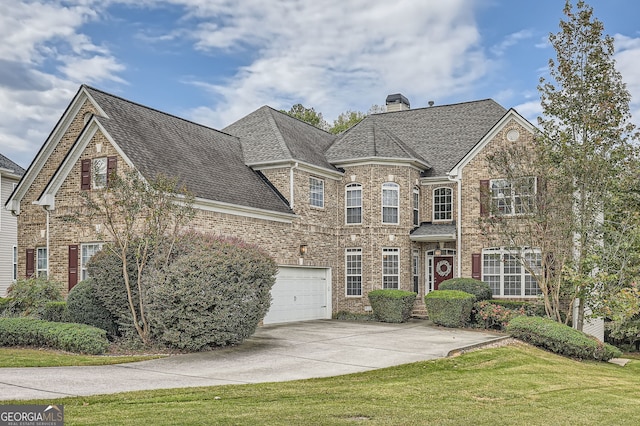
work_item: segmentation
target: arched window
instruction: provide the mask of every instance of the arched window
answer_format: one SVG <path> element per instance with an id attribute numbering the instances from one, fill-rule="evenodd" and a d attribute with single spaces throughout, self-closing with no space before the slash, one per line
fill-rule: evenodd
<path id="1" fill-rule="evenodd" d="M 386 224 L 399 224 L 399 184 L 388 182 L 382 185 L 382 222 Z"/>
<path id="2" fill-rule="evenodd" d="M 452 220 L 452 188 L 441 187 L 443 188 L 436 188 L 433 193 L 433 220 L 437 221 Z"/>
<path id="3" fill-rule="evenodd" d="M 362 185 L 357 183 L 351 183 L 346 186 L 346 195 L 345 199 L 346 215 L 346 224 L 358 224 L 362 223 Z"/>

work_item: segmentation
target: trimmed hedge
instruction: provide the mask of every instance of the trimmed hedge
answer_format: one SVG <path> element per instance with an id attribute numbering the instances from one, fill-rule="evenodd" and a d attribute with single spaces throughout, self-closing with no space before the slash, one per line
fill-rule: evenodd
<path id="1" fill-rule="evenodd" d="M 0 318 L 0 346 L 26 346 L 45 347 L 78 353 L 95 354 L 103 354 L 109 346 L 105 331 L 97 328 L 81 324 L 49 322 L 32 318 Z"/>
<path id="2" fill-rule="evenodd" d="M 403 323 L 410 319 L 414 304 L 417 294 L 413 292 L 405 291 L 394 289 L 383 289 L 371 291 L 367 294 L 373 311 L 374 318 L 379 321 L 393 323 Z"/>
<path id="3" fill-rule="evenodd" d="M 430 320 L 435 324 L 447 327 L 461 327 L 470 322 L 471 313 L 476 297 L 472 294 L 463 291 L 451 290 L 437 290 L 428 293 L 425 297 L 425 303 L 427 312 Z"/>
<path id="4" fill-rule="evenodd" d="M 487 283 L 471 278 L 454 278 L 452 279 L 446 280 L 441 283 L 438 288 L 440 290 L 453 290 L 462 291 L 474 295 L 477 301 L 493 299 L 491 289 Z"/>
<path id="5" fill-rule="evenodd" d="M 55 322 L 71 322 L 68 314 L 67 307 L 67 303 L 63 301 L 56 301 L 54 302 L 49 302 L 45 304 L 43 310 L 42 315 L 42 319 L 46 321 Z"/>
<path id="6" fill-rule="evenodd" d="M 112 338 L 119 335 L 116 319 L 106 308 L 99 299 L 92 279 L 88 279 L 82 281 L 73 287 L 67 297 L 67 304 L 68 314 L 71 322 L 89 325 L 105 330 L 108 336 Z"/>
<path id="7" fill-rule="evenodd" d="M 547 318 L 522 316 L 511 319 L 506 329 L 512 336 L 531 344 L 565 356 L 583 359 L 606 361 L 615 357 L 621 356 L 622 352 L 614 346 L 602 342 L 582 332 Z"/>

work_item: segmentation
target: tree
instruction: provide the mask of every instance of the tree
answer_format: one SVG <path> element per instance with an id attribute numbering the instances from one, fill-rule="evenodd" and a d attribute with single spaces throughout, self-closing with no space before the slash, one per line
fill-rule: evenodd
<path id="1" fill-rule="evenodd" d="M 329 126 L 327 122 L 323 119 L 322 113 L 316 112 L 314 108 L 305 108 L 302 104 L 298 103 L 298 104 L 293 105 L 289 111 L 281 110 L 281 112 L 285 113 L 291 116 L 314 126 L 323 130 L 327 130 Z"/>
<path id="2" fill-rule="evenodd" d="M 504 146 L 487 157 L 493 175 L 504 177 L 511 187 L 488 189 L 483 199 L 490 200 L 490 214 L 481 220 L 485 235 L 510 250 L 510 259 L 516 259 L 536 280 L 543 298 L 547 315 L 557 321 L 569 322 L 574 303 L 578 303 L 577 329 L 582 329 L 585 305 L 595 313 L 606 312 L 607 297 L 617 293 L 637 275 L 638 258 L 634 252 L 640 244 L 639 218 L 637 214 L 628 214 L 631 206 L 639 206 L 637 194 L 638 156 L 633 141 L 637 138 L 634 127 L 629 121 L 629 95 L 613 60 L 613 38 L 603 35 L 603 26 L 593 15 L 593 10 L 582 1 L 577 2 L 577 12 L 567 0 L 564 10 L 567 20 L 560 21 L 560 32 L 550 35 L 550 41 L 556 51 L 557 59 L 549 61 L 550 80 L 542 78 L 539 86 L 543 115 L 538 121 L 541 129 L 531 146 Z M 518 205 L 513 218 L 505 218 L 500 209 L 517 207 L 501 205 L 498 195 L 509 192 L 515 195 Z M 528 251 L 521 251 L 522 247 L 535 248 L 538 252 Z"/>
<path id="3" fill-rule="evenodd" d="M 572 201 L 572 209 L 566 212 L 571 218 L 574 256 L 563 271 L 575 289 L 579 302 L 577 328 L 582 329 L 585 302 L 589 306 L 605 290 L 598 276 L 610 266 L 602 263 L 605 232 L 604 219 L 615 195 L 627 189 L 619 186 L 618 177 L 631 167 L 637 170 L 637 157 L 632 141 L 638 137 L 630 120 L 630 96 L 620 74 L 615 68 L 613 38 L 603 34 L 603 24 L 593 16 L 593 9 L 581 0 L 575 12 L 570 1 L 565 2 L 564 13 L 567 19 L 560 22 L 560 32 L 550 35 L 550 41 L 556 52 L 557 59 L 549 61 L 550 80 L 541 77 L 539 88 L 543 113 L 538 122 L 542 129 L 541 140 L 553 165 L 558 172 L 559 186 Z"/>
<path id="4" fill-rule="evenodd" d="M 359 111 L 353 111 L 349 110 L 340 114 L 329 129 L 328 131 L 333 134 L 338 134 L 343 132 L 347 130 L 357 124 L 361 121 L 368 116 L 373 114 L 385 112 L 385 110 L 382 106 L 374 105 L 366 112 L 368 113 L 363 113 Z"/>
<path id="5" fill-rule="evenodd" d="M 83 193 L 85 202 L 89 212 L 88 217 L 93 224 L 97 220 L 102 222 L 105 234 L 99 238 L 111 241 L 107 246 L 119 259 L 132 322 L 139 337 L 145 345 L 150 343 L 151 333 L 146 311 L 145 289 L 143 285 L 145 273 L 148 266 L 168 262 L 177 237 L 182 226 L 193 216 L 192 199 L 184 187 L 179 187 L 177 180 L 160 175 L 150 182 L 146 181 L 137 171 L 131 170 L 120 174 L 113 172 L 104 188 Z M 131 268 L 135 268 L 135 282 L 131 282 Z"/>

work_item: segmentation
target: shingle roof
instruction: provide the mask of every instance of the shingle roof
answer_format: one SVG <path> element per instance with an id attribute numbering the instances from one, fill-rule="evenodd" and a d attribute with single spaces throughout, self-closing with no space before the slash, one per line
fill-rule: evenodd
<path id="1" fill-rule="evenodd" d="M 427 240 L 431 237 L 437 237 L 448 236 L 454 238 L 457 230 L 455 222 L 448 223 L 442 224 L 435 224 L 427 222 L 421 224 L 418 228 L 414 229 L 410 234 L 411 239 L 417 239 L 415 240 L 425 239 Z"/>
<path id="2" fill-rule="evenodd" d="M 123 99 L 84 85 L 87 91 L 109 117 L 96 118 L 145 178 L 152 180 L 160 173 L 177 178 L 196 197 L 220 202 L 283 213 L 292 213 L 289 207 L 282 197 L 255 172 L 244 163 L 240 142 L 236 137 Z"/>
<path id="3" fill-rule="evenodd" d="M 327 157 L 333 162 L 356 158 L 364 152 L 373 153 L 381 157 L 384 150 L 380 150 L 378 146 L 388 144 L 391 135 L 411 150 L 417 158 L 421 158 L 433 167 L 426 172 L 426 176 L 443 176 L 457 164 L 508 111 L 491 99 L 478 101 L 370 115 L 357 126 L 342 134 L 326 152 Z M 366 128 L 381 128 L 387 131 L 370 133 L 359 131 L 362 126 Z M 407 158 L 401 155 L 397 158 Z"/>
<path id="4" fill-rule="evenodd" d="M 291 161 L 300 161 L 330 170 L 335 170 L 334 166 L 329 163 L 324 155 L 324 151 L 334 142 L 335 136 L 281 112 L 275 110 L 267 106 L 262 107 L 223 129 L 224 132 L 231 134 L 240 138 L 246 164 L 253 165 L 270 162 Z"/>
<path id="5" fill-rule="evenodd" d="M 0 155 L 0 168 L 3 169 L 11 170 L 15 175 L 21 176 L 24 174 L 25 170 L 21 167 L 5 156 L 1 154 Z"/>

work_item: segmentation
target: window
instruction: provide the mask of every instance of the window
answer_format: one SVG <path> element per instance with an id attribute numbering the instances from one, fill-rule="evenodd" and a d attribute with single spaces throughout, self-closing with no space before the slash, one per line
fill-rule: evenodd
<path id="1" fill-rule="evenodd" d="M 496 248 L 483 250 L 482 259 L 482 280 L 488 283 L 494 296 L 510 296 L 517 297 L 534 296 L 539 295 L 540 291 L 534 276 L 528 271 L 530 270 L 536 273 L 540 273 L 542 266 L 542 258 L 539 250 L 522 250 L 518 251 Z"/>
<path id="2" fill-rule="evenodd" d="M 92 187 L 95 189 L 105 188 L 107 181 L 107 157 L 97 158 L 92 160 Z"/>
<path id="3" fill-rule="evenodd" d="M 346 296 L 362 296 L 362 248 L 347 248 L 345 257 L 346 261 Z"/>
<path id="4" fill-rule="evenodd" d="M 362 221 L 362 185 L 353 183 L 346 186 L 346 224 L 360 224 Z"/>
<path id="5" fill-rule="evenodd" d="M 412 257 L 412 268 L 413 288 L 413 292 L 418 293 L 419 291 L 419 251 L 417 250 L 413 250 Z"/>
<path id="6" fill-rule="evenodd" d="M 80 280 L 84 280 L 89 278 L 87 267 L 87 264 L 93 255 L 102 249 L 102 243 L 91 243 L 87 244 L 81 244 L 81 275 Z"/>
<path id="7" fill-rule="evenodd" d="M 12 270 L 12 281 L 16 281 L 18 277 L 17 267 L 18 261 L 17 263 L 18 257 L 17 246 L 13 245 L 12 265 L 13 265 Z"/>
<path id="8" fill-rule="evenodd" d="M 311 206 L 323 208 L 324 206 L 324 181 L 310 176 L 309 181 L 309 189 L 310 193 L 309 200 Z"/>
<path id="9" fill-rule="evenodd" d="M 413 225 L 418 227 L 420 223 L 419 218 L 419 189 L 414 187 L 413 192 Z"/>
<path id="10" fill-rule="evenodd" d="M 505 179 L 490 180 L 490 184 L 492 211 L 493 214 L 498 215 L 510 216 L 524 214 L 532 211 L 535 205 L 535 199 L 536 177 L 525 177 L 510 181 Z"/>
<path id="11" fill-rule="evenodd" d="M 433 197 L 433 210 L 434 208 L 433 217 L 433 221 L 446 220 L 452 220 L 452 192 L 451 188 L 438 188 L 434 190 Z"/>
<path id="12" fill-rule="evenodd" d="M 382 266 L 383 284 L 383 289 L 399 289 L 399 248 L 382 248 L 383 258 Z"/>
<path id="13" fill-rule="evenodd" d="M 36 277 L 42 277 L 47 278 L 48 274 L 48 263 L 47 248 L 40 247 L 36 249 Z"/>
<path id="14" fill-rule="evenodd" d="M 399 209 L 399 186 L 394 183 L 384 183 L 382 187 L 382 222 L 388 224 L 399 224 L 399 219 L 398 213 Z"/>

